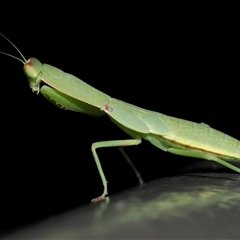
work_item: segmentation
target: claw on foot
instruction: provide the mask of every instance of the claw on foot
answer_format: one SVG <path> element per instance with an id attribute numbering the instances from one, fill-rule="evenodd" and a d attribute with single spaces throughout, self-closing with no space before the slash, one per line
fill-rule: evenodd
<path id="1" fill-rule="evenodd" d="M 100 196 L 91 200 L 92 203 L 98 202 L 99 201 L 103 201 L 101 200 L 105 199 L 105 196 L 101 195 L 103 196 Z"/>

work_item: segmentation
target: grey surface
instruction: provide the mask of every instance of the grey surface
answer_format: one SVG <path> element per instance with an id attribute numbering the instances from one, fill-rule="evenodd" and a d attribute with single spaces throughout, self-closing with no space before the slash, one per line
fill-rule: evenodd
<path id="1" fill-rule="evenodd" d="M 146 184 L 112 196 L 104 201 L 87 205 L 61 215 L 46 220 L 4 236 L 0 239 L 114 239 L 147 239 L 151 238 L 166 239 L 175 239 L 186 238 L 197 239 L 201 238 L 208 239 L 240 239 L 240 174 L 231 173 L 204 173 L 202 174 L 191 174 L 165 178 L 155 181 Z"/>

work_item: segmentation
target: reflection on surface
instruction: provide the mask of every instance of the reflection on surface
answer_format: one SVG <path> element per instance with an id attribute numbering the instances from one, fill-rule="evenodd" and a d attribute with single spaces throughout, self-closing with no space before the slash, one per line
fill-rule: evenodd
<path id="1" fill-rule="evenodd" d="M 122 199 L 112 203 L 111 212 L 102 213 L 111 215 L 112 220 L 121 222 L 138 221 L 144 218 L 145 220 L 150 219 L 170 220 L 173 218 L 184 218 L 193 213 L 204 212 L 207 208 L 206 214 L 210 217 L 214 217 L 214 213 L 211 212 L 211 207 L 217 207 L 221 209 L 229 209 L 236 206 L 240 207 L 239 203 L 240 201 L 240 186 L 236 188 L 235 183 L 240 180 L 240 176 L 236 175 L 233 179 L 211 179 L 212 184 L 205 184 L 195 185 L 194 182 L 182 186 L 178 192 L 176 187 L 173 191 L 166 190 L 166 192 L 154 188 L 155 182 L 148 184 L 143 187 L 150 187 L 151 191 L 148 189 L 139 188 L 138 192 L 134 194 L 125 195 Z M 177 181 L 183 181 L 189 177 L 182 177 Z M 217 181 L 223 182 L 223 184 L 217 185 L 213 183 Z M 145 192 L 146 196 L 141 197 L 143 191 Z M 196 182 L 201 182 L 201 178 Z M 234 184 L 234 189 L 230 186 Z"/>
<path id="2" fill-rule="evenodd" d="M 142 186 L 114 195 L 103 201 L 85 206 L 55 217 L 7 236 L 6 239 L 81 239 L 99 239 L 132 238 L 139 239 L 160 238 L 164 239 L 171 238 L 187 238 L 191 239 L 195 238 L 227 239 L 231 238 L 240 239 L 239 229 L 240 215 L 240 178 L 239 174 L 217 173 L 206 173 L 204 174 L 186 175 L 164 178 L 150 183 L 146 183 Z"/>

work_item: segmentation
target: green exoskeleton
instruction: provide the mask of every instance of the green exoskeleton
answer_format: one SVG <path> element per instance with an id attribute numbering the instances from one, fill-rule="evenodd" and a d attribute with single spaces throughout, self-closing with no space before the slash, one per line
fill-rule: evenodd
<path id="1" fill-rule="evenodd" d="M 91 201 L 94 202 L 101 200 L 108 194 L 107 187 L 107 182 L 96 151 L 97 148 L 110 147 L 120 147 L 121 152 L 132 168 L 137 176 L 141 184 L 142 180 L 140 175 L 124 151 L 122 147 L 127 146 L 137 145 L 141 143 L 143 138 L 164 151 L 185 156 L 211 160 L 223 165 L 228 168 L 240 173 L 240 168 L 228 163 L 229 161 L 240 160 L 240 142 L 232 137 L 212 128 L 205 124 L 193 122 L 168 116 L 163 114 L 147 110 L 113 98 L 94 88 L 76 77 L 50 65 L 42 63 L 35 58 L 25 59 L 18 49 L 2 34 L 0 34 L 14 46 L 21 55 L 23 60 L 2 52 L 1 53 L 15 58 L 21 61 L 24 65 L 23 69 L 28 79 L 30 87 L 33 92 L 42 94 L 49 101 L 64 109 L 96 116 L 107 114 L 111 120 L 132 138 L 125 140 L 108 141 L 92 143 L 92 151 L 104 188 L 103 194 Z M 43 81 L 46 85 L 41 86 Z"/>

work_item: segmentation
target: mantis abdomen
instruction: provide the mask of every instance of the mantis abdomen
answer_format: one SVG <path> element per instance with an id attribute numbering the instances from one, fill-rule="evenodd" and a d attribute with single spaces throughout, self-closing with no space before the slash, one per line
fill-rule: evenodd
<path id="1" fill-rule="evenodd" d="M 134 131 L 136 136 L 137 133 L 143 138 L 149 141 L 154 145 L 166 151 L 170 148 L 197 150 L 210 153 L 218 156 L 222 156 L 225 160 L 240 159 L 240 142 L 236 139 L 226 134 L 212 128 L 206 124 L 202 123 L 197 123 L 173 117 L 152 111 L 146 110 L 130 104 L 121 101 L 116 99 L 111 99 L 108 104 L 108 109 L 112 109 L 109 111 L 105 110 L 107 114 L 120 124 L 119 126 L 125 130 L 127 128 L 132 130 L 132 132 L 126 132 L 132 136 Z M 160 140 L 160 143 L 156 142 Z"/>

